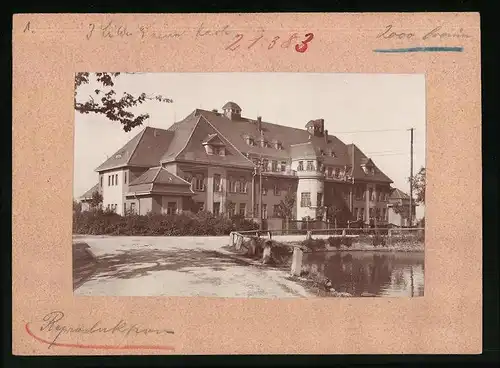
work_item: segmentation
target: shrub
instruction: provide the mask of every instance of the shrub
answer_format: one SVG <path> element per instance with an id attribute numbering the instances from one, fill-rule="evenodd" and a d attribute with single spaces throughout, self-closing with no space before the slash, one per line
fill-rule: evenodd
<path id="1" fill-rule="evenodd" d="M 326 243 L 324 239 L 306 239 L 300 244 L 302 245 L 313 251 L 322 250 L 320 249 L 325 249 Z"/>
<path id="2" fill-rule="evenodd" d="M 103 211 L 99 209 L 95 210 L 80 212 L 74 212 L 73 217 L 73 232 L 83 234 L 103 235 L 107 234 L 114 235 L 166 235 L 171 236 L 194 235 L 228 235 L 231 231 L 238 230 L 253 230 L 258 228 L 258 224 L 248 220 L 244 219 L 231 220 L 221 215 L 217 216 L 209 212 L 202 212 L 198 213 L 184 212 L 180 214 L 172 215 L 154 214 L 150 213 L 146 215 L 129 214 L 122 216 L 110 211 Z"/>
<path id="3" fill-rule="evenodd" d="M 381 235 L 377 233 L 372 238 L 372 245 L 376 247 L 379 246 L 384 246 L 386 245 L 386 241 L 384 237 Z"/>
<path id="4" fill-rule="evenodd" d="M 353 242 L 353 238 L 345 236 L 343 236 L 341 240 L 341 244 L 349 248 L 352 246 Z"/>
<path id="5" fill-rule="evenodd" d="M 329 237 L 327 241 L 328 241 L 329 245 L 338 249 L 341 247 L 341 240 L 343 240 L 339 237 Z"/>

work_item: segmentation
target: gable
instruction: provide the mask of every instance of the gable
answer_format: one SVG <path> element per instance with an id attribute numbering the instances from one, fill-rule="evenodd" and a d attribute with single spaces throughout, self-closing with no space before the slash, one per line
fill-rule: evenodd
<path id="1" fill-rule="evenodd" d="M 253 164 L 237 150 L 208 123 L 204 118 L 200 118 L 193 131 L 185 147 L 176 157 L 177 160 L 192 161 L 200 162 L 209 164 L 230 165 L 234 165 L 248 167 L 253 167 Z M 203 145 L 203 144 L 209 135 L 211 140 L 210 142 L 215 141 L 225 146 L 225 155 L 221 156 L 213 154 L 207 154 Z"/>

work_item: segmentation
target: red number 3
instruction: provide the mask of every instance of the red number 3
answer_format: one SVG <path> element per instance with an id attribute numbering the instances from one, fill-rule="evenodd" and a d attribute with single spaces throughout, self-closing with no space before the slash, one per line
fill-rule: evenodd
<path id="1" fill-rule="evenodd" d="M 306 39 L 303 41 L 301 41 L 301 45 L 297 44 L 296 43 L 295 49 L 296 51 L 301 53 L 305 52 L 308 48 L 308 43 L 311 42 L 314 37 L 313 33 L 309 33 L 305 35 Z"/>

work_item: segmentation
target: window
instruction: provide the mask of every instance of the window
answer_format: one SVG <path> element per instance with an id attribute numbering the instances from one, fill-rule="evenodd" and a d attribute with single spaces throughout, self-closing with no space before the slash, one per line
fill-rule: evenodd
<path id="1" fill-rule="evenodd" d="M 332 167 L 328 167 L 327 172 L 327 176 L 330 177 L 333 175 L 333 169 Z"/>
<path id="2" fill-rule="evenodd" d="M 107 204 L 106 209 L 109 210 L 110 208 L 110 204 Z"/>
<path id="3" fill-rule="evenodd" d="M 274 172 L 278 171 L 278 164 L 276 160 L 273 160 L 272 162 L 272 166 L 271 170 Z"/>
<path id="4" fill-rule="evenodd" d="M 281 150 L 283 149 L 282 143 L 280 142 L 276 142 L 276 149 Z"/>
<path id="5" fill-rule="evenodd" d="M 220 202 L 214 202 L 213 205 L 213 211 L 214 215 L 219 215 L 220 213 Z"/>
<path id="6" fill-rule="evenodd" d="M 268 216 L 267 211 L 267 204 L 263 204 L 262 207 L 262 217 L 263 219 L 267 219 Z"/>
<path id="7" fill-rule="evenodd" d="M 257 216 L 258 216 L 259 212 L 259 204 L 255 204 L 254 207 L 254 217 Z"/>
<path id="8" fill-rule="evenodd" d="M 306 170 L 309 171 L 314 171 L 314 165 L 313 161 L 307 161 L 307 165 Z"/>
<path id="9" fill-rule="evenodd" d="M 303 165 L 303 161 L 299 161 L 298 164 L 297 172 L 298 171 L 303 171 L 304 169 Z"/>
<path id="10" fill-rule="evenodd" d="M 356 220 L 360 218 L 359 217 L 358 208 L 354 208 L 353 214 Z"/>
<path id="11" fill-rule="evenodd" d="M 127 184 L 127 173 L 128 172 L 124 171 L 124 184 Z"/>
<path id="12" fill-rule="evenodd" d="M 280 191 L 279 184 L 274 184 L 273 189 L 274 194 L 275 196 L 279 196 L 280 195 Z"/>
<path id="13" fill-rule="evenodd" d="M 118 185 L 118 174 L 115 174 L 115 185 Z"/>
<path id="14" fill-rule="evenodd" d="M 193 178 L 194 182 L 194 187 L 193 189 L 197 191 L 204 191 L 204 179 L 203 175 L 199 174 Z"/>
<path id="15" fill-rule="evenodd" d="M 374 214 L 373 208 L 369 208 L 369 217 L 370 219 L 373 218 Z"/>
<path id="16" fill-rule="evenodd" d="M 265 158 L 262 162 L 262 171 L 268 171 L 268 160 L 266 159 Z"/>
<path id="17" fill-rule="evenodd" d="M 125 215 L 127 212 L 126 208 L 126 204 L 124 201 L 123 206 L 123 210 Z"/>
<path id="18" fill-rule="evenodd" d="M 267 188 L 263 183 L 262 190 L 262 195 L 267 195 Z"/>
<path id="19" fill-rule="evenodd" d="M 387 220 L 387 210 L 388 209 L 384 208 L 382 210 L 382 220 L 385 221 Z"/>
<path id="20" fill-rule="evenodd" d="M 285 172 L 286 170 L 286 161 L 282 161 L 281 164 L 281 172 Z"/>
<path id="21" fill-rule="evenodd" d="M 229 203 L 227 207 L 228 207 L 228 215 L 231 217 L 235 216 L 236 210 L 236 204 L 231 202 L 232 203 Z"/>
<path id="22" fill-rule="evenodd" d="M 340 170 L 339 168 L 335 168 L 335 177 L 338 178 L 340 177 Z"/>
<path id="23" fill-rule="evenodd" d="M 369 200 L 373 200 L 373 189 L 371 188 L 369 188 Z"/>
<path id="24" fill-rule="evenodd" d="M 242 216 L 246 216 L 246 204 L 244 203 L 240 203 L 239 206 L 239 214 Z"/>
<path id="25" fill-rule="evenodd" d="M 213 191 L 216 192 L 220 192 L 221 190 L 221 175 L 219 174 L 214 174 L 213 181 L 213 186 L 214 184 Z"/>
<path id="26" fill-rule="evenodd" d="M 255 146 L 255 141 L 252 137 L 248 137 L 247 140 L 247 144 L 251 146 Z"/>
<path id="27" fill-rule="evenodd" d="M 135 213 L 135 203 L 130 203 L 130 211 L 131 213 Z"/>
<path id="28" fill-rule="evenodd" d="M 301 194 L 301 207 L 310 207 L 311 205 L 311 203 L 310 192 L 304 192 L 302 193 Z"/>
<path id="29" fill-rule="evenodd" d="M 322 193 L 317 193 L 317 204 L 318 208 L 320 206 L 322 206 Z"/>
<path id="30" fill-rule="evenodd" d="M 111 186 L 111 175 L 108 175 L 108 187 Z"/>
<path id="31" fill-rule="evenodd" d="M 279 217 L 280 210 L 279 209 L 279 205 L 274 205 L 273 208 L 273 217 Z"/>
<path id="32" fill-rule="evenodd" d="M 241 184 L 239 180 L 235 180 L 235 190 L 233 191 L 238 192 L 240 192 L 240 184 Z"/>
<path id="33" fill-rule="evenodd" d="M 363 220 L 364 220 L 365 210 L 364 208 L 360 208 L 360 212 L 361 214 L 360 219 Z"/>
<path id="34" fill-rule="evenodd" d="M 240 179 L 240 192 L 243 193 L 247 193 L 247 183 L 244 177 L 243 177 L 241 178 Z"/>
<path id="35" fill-rule="evenodd" d="M 167 215 L 174 215 L 177 211 L 177 203 L 175 202 L 168 202 L 167 205 Z"/>
<path id="36" fill-rule="evenodd" d="M 102 189 L 103 183 L 103 177 L 101 174 L 100 179 L 100 186 Z"/>

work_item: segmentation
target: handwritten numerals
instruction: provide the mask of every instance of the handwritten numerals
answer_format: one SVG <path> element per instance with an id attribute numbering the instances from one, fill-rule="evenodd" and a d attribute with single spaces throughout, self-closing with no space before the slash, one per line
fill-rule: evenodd
<path id="1" fill-rule="evenodd" d="M 34 32 L 30 27 L 31 25 L 29 20 L 25 27 L 23 31 L 23 33 L 30 32 L 30 33 L 34 33 Z"/>
<path id="2" fill-rule="evenodd" d="M 279 36 L 275 36 L 271 42 L 268 46 L 268 49 L 272 49 L 275 45 L 277 41 L 278 41 L 280 37 Z"/>
<path id="3" fill-rule="evenodd" d="M 236 49 L 240 47 L 239 42 L 242 40 L 243 36 L 242 34 L 238 34 L 235 36 L 236 40 L 224 49 L 228 50 L 235 51 Z"/>
<path id="4" fill-rule="evenodd" d="M 298 39 L 298 35 L 299 34 L 295 33 L 291 35 L 289 39 L 283 42 L 282 41 L 281 47 L 284 48 L 289 48 L 291 46 L 292 42 L 296 41 Z"/>
<path id="5" fill-rule="evenodd" d="M 314 37 L 314 34 L 312 33 L 308 33 L 305 35 L 306 39 L 302 41 L 301 40 L 301 44 L 296 44 L 295 49 L 297 52 L 304 53 L 308 48 L 309 41 L 310 43 Z"/>

